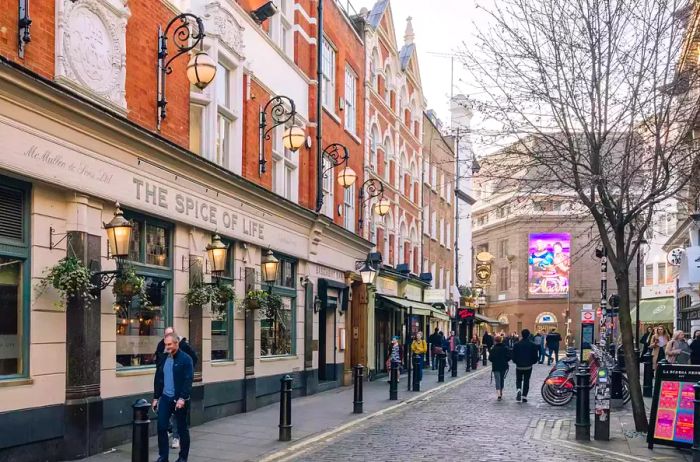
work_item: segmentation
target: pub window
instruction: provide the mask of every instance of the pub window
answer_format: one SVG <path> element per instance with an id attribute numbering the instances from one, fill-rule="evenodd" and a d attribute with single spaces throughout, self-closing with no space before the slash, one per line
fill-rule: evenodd
<path id="1" fill-rule="evenodd" d="M 233 349 L 234 305 L 235 301 L 229 301 L 226 306 L 216 307 L 212 306 L 211 327 L 211 361 L 228 361 L 233 360 Z M 234 273 L 234 247 L 233 243 L 225 241 L 229 248 L 226 264 L 224 271 L 221 277 L 221 284 L 226 284 L 233 285 L 234 281 L 233 277 Z"/>
<path id="2" fill-rule="evenodd" d="M 279 258 L 280 264 L 277 280 L 271 288 L 263 283 L 263 290 L 269 290 L 282 298 L 282 308 L 271 317 L 262 316 L 261 322 L 261 356 L 278 356 L 295 354 L 295 335 L 294 330 L 296 314 L 296 277 L 297 263 L 295 259 L 286 256 L 275 254 L 275 258 Z"/>
<path id="3" fill-rule="evenodd" d="M 4 177 L 0 177 L 0 213 L 0 380 L 27 376 L 29 372 L 28 362 L 29 318 L 29 234 L 29 222 L 27 214 L 28 200 L 28 188 L 23 184 Z"/>
<path id="4" fill-rule="evenodd" d="M 170 301 L 172 294 L 172 273 L 171 244 L 173 228 L 172 224 L 131 212 L 125 212 L 125 216 L 131 221 L 133 225 L 127 264 L 135 270 L 136 274 L 145 278 L 148 298 L 148 304 L 142 301 L 137 297 L 115 299 L 116 327 L 117 338 L 116 353 L 117 368 L 149 366 L 154 364 L 154 353 L 158 343 L 163 336 L 164 330 L 168 325 Z"/>

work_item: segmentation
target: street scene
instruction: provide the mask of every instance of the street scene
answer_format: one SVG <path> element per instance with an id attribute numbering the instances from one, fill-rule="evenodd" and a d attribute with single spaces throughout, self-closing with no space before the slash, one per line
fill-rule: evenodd
<path id="1" fill-rule="evenodd" d="M 0 0 L 0 462 L 144 462 L 412 460 L 700 461 L 700 287 L 700 0 L 225 0 Z"/>

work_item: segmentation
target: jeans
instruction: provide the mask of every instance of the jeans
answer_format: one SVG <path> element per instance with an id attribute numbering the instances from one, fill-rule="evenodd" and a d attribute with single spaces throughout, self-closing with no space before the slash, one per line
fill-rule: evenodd
<path id="1" fill-rule="evenodd" d="M 539 364 L 543 364 L 545 356 L 546 356 L 545 352 L 545 348 L 544 344 L 540 344 L 539 347 L 539 353 L 538 362 Z"/>
<path id="2" fill-rule="evenodd" d="M 529 384 L 532 372 L 532 368 L 522 370 L 516 369 L 516 390 L 522 390 L 522 396 L 527 397 L 529 390 Z"/>
<path id="3" fill-rule="evenodd" d="M 180 440 L 180 450 L 179 457 L 183 460 L 187 460 L 189 454 L 190 440 L 189 430 L 187 427 L 187 401 L 184 408 L 175 410 L 176 400 L 172 398 L 164 395 L 159 399 L 157 412 L 158 416 L 157 429 L 158 437 L 159 457 L 164 460 L 168 460 L 169 454 L 169 450 L 168 427 L 171 416 L 174 415 L 176 420 L 177 428 Z"/>
<path id="4" fill-rule="evenodd" d="M 422 354 L 418 354 L 420 355 L 417 355 L 418 361 L 418 378 L 419 382 L 422 381 L 423 375 L 424 360 L 424 356 Z"/>
<path id="5" fill-rule="evenodd" d="M 507 372 L 508 371 L 496 371 L 494 370 L 493 372 L 496 390 L 498 391 L 503 390 L 504 386 L 505 376 Z"/>

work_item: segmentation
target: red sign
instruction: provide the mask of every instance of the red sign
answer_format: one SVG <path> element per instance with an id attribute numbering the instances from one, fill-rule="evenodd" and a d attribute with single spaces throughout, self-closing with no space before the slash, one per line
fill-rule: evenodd
<path id="1" fill-rule="evenodd" d="M 461 319 L 465 319 L 469 318 L 474 317 L 474 311 L 469 309 L 461 309 L 459 312 L 459 316 Z"/>
<path id="2" fill-rule="evenodd" d="M 591 324 L 595 322 L 595 313 L 592 311 L 582 311 L 581 315 L 581 319 L 582 323 L 587 324 Z"/>

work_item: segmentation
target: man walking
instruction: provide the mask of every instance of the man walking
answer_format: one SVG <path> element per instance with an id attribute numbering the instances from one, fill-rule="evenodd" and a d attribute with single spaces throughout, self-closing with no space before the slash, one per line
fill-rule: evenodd
<path id="1" fill-rule="evenodd" d="M 189 454 L 190 440 L 189 431 L 187 427 L 187 405 L 189 401 L 194 372 L 193 359 L 179 348 L 179 339 L 173 331 L 164 337 L 164 347 L 166 356 L 161 367 L 157 368 L 154 380 L 154 397 L 152 406 L 158 417 L 157 426 L 159 454 L 158 462 L 168 462 L 169 453 L 168 434 L 168 429 L 170 418 L 174 414 L 176 418 L 177 428 L 180 439 L 180 451 L 177 462 L 186 462 Z"/>
<path id="2" fill-rule="evenodd" d="M 166 336 L 174 333 L 174 327 L 166 327 L 164 334 L 164 338 L 158 343 L 156 351 L 154 355 L 157 370 L 161 368 L 167 356 L 165 349 L 165 343 L 164 341 Z M 185 338 L 181 338 L 178 342 L 179 349 L 191 357 L 193 364 L 193 368 L 195 368 L 198 360 L 198 356 L 192 347 L 187 342 Z M 175 449 L 179 449 L 180 445 L 180 440 L 174 414 L 169 427 L 172 434 L 172 439 L 171 448 Z"/>
<path id="3" fill-rule="evenodd" d="M 437 369 L 437 352 L 436 347 L 441 349 L 442 345 L 442 340 L 439 332 L 439 328 L 436 326 L 434 333 L 428 337 L 428 342 L 430 343 L 430 347 L 432 362 L 432 370 Z"/>
<path id="4" fill-rule="evenodd" d="M 559 345 L 562 339 L 561 335 L 557 331 L 556 333 L 556 328 L 552 328 L 550 333 L 546 337 L 546 345 L 549 350 L 548 366 L 552 364 L 552 351 L 555 356 L 555 363 L 558 362 Z"/>
<path id="5" fill-rule="evenodd" d="M 522 330 L 522 339 L 514 345 L 512 359 L 516 366 L 516 390 L 517 388 L 516 399 L 517 402 L 527 402 L 527 397 L 529 389 L 529 384 L 532 371 L 532 367 L 538 360 L 539 354 L 539 350 L 535 343 L 530 340 L 530 333 L 528 329 Z"/>
<path id="6" fill-rule="evenodd" d="M 541 331 L 538 331 L 536 335 L 534 337 L 534 342 L 538 347 L 539 356 L 538 360 L 538 364 L 543 364 L 545 355 L 545 346 L 544 348 L 545 337 Z"/>
<path id="7" fill-rule="evenodd" d="M 452 353 L 457 350 L 460 343 L 459 338 L 456 336 L 454 331 L 450 331 L 450 335 L 447 341 L 448 345 L 447 351 L 447 355 L 449 366 L 449 371 L 457 367 L 457 364 L 453 364 L 452 357 Z"/>

